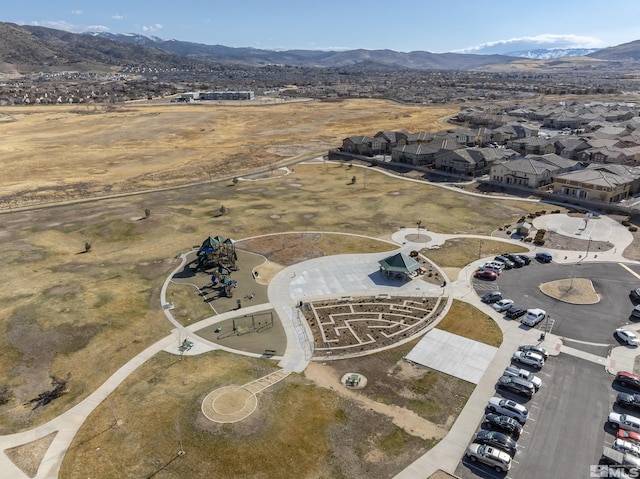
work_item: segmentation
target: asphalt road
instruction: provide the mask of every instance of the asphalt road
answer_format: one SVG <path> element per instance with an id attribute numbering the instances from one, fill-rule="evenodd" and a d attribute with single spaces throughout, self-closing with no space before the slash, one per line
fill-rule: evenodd
<path id="1" fill-rule="evenodd" d="M 516 305 L 526 308 L 541 308 L 549 314 L 553 334 L 569 339 L 606 346 L 620 344 L 613 335 L 614 329 L 633 322 L 630 314 L 633 307 L 628 295 L 630 290 L 640 286 L 640 280 L 632 275 L 627 269 L 616 263 L 582 263 L 570 265 L 562 265 L 554 263 L 541 264 L 534 260 L 531 264 L 522 268 L 504 271 L 495 282 L 473 280 L 477 291 L 481 295 L 489 289 L 498 289 L 503 293 L 503 297 L 513 299 Z M 539 285 L 545 282 L 573 278 L 590 278 L 600 298 L 600 302 L 590 305 L 575 305 L 562 302 L 544 295 L 539 289 Z M 606 350 L 590 351 L 592 353 L 606 356 Z M 640 274 L 640 266 L 633 265 L 628 267 Z M 586 349 L 575 344 L 567 344 L 580 349 Z M 546 326 L 544 322 L 536 327 Z"/>
<path id="2" fill-rule="evenodd" d="M 589 465 L 599 462 L 604 444 L 610 445 L 614 438 L 606 429 L 604 425 L 617 393 L 612 387 L 612 377 L 605 372 L 602 366 L 565 354 L 550 358 L 541 371 L 537 373 L 544 383 L 538 393 L 530 400 L 509 393 L 497 394 L 524 404 L 530 411 L 530 416 L 518 441 L 518 448 L 512 468 L 508 474 L 500 474 L 486 466 L 472 463 L 463 458 L 455 474 L 462 479 L 483 478 L 500 478 L 537 479 L 543 478 L 584 479 L 589 477 Z"/>

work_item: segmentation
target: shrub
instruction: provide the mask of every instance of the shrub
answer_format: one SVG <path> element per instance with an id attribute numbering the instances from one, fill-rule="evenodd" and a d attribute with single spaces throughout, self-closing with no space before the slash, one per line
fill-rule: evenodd
<path id="1" fill-rule="evenodd" d="M 541 238 L 537 238 L 532 242 L 535 244 L 541 246 L 545 244 L 545 240 Z"/>
<path id="2" fill-rule="evenodd" d="M 507 235 L 511 235 L 512 233 L 512 231 L 511 230 L 507 230 L 506 233 Z"/>
<path id="3" fill-rule="evenodd" d="M 536 235 L 544 236 L 547 232 L 547 230 L 545 229 L 538 229 Z"/>
<path id="4" fill-rule="evenodd" d="M 539 212 L 543 215 L 544 215 L 548 212 L 546 210 L 542 210 Z"/>
<path id="5" fill-rule="evenodd" d="M 622 225 L 626 227 L 632 226 L 631 225 L 630 221 L 626 220 L 625 220 L 621 222 Z"/>
<path id="6" fill-rule="evenodd" d="M 531 237 L 527 237 L 522 241 L 527 242 L 532 242 L 533 239 Z"/>
<path id="7" fill-rule="evenodd" d="M 635 232 L 639 229 L 635 226 L 629 226 L 628 229 L 631 232 Z"/>

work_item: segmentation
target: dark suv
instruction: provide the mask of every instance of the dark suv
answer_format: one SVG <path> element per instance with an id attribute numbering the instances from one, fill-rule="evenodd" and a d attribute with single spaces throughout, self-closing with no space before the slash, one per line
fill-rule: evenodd
<path id="1" fill-rule="evenodd" d="M 640 376 L 635 375 L 629 372 L 621 371 L 616 376 L 615 381 L 621 385 L 628 388 L 636 390 L 640 390 Z"/>
<path id="2" fill-rule="evenodd" d="M 493 413 L 489 413 L 485 418 L 483 422 L 484 427 L 491 430 L 498 430 L 517 438 L 521 434 L 522 426 L 518 421 L 510 417 Z"/>
<path id="3" fill-rule="evenodd" d="M 517 319 L 525 315 L 527 311 L 527 310 L 521 307 L 513 305 L 508 309 L 506 313 L 506 317 L 510 319 Z"/>
<path id="4" fill-rule="evenodd" d="M 497 386 L 511 391 L 517 394 L 523 395 L 527 397 L 532 397 L 535 393 L 535 386 L 530 382 L 522 378 L 503 375 L 498 380 Z"/>
<path id="5" fill-rule="evenodd" d="M 525 263 L 525 262 L 519 255 L 515 254 L 505 254 L 501 256 L 504 256 L 511 260 L 514 264 L 516 268 L 524 267 Z"/>
<path id="6" fill-rule="evenodd" d="M 490 304 L 494 303 L 502 299 L 502 293 L 498 291 L 490 291 L 481 297 L 481 300 L 483 303 Z"/>
<path id="7" fill-rule="evenodd" d="M 640 301 L 640 288 L 636 288 L 638 289 L 631 290 L 629 294 L 629 296 L 632 302 L 637 303 L 639 303 Z"/>
<path id="8" fill-rule="evenodd" d="M 505 269 L 511 269 L 515 267 L 515 265 L 513 261 L 506 257 L 501 255 L 494 257 L 494 260 L 504 264 L 505 265 Z"/>

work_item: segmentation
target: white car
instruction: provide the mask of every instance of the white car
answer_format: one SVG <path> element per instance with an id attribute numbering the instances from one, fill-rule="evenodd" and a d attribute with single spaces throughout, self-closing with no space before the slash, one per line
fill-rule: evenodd
<path id="1" fill-rule="evenodd" d="M 511 400 L 504 399 L 499 397 L 491 397 L 486 408 L 492 412 L 514 418 L 523 425 L 529 417 L 529 412 L 526 407 Z"/>
<path id="2" fill-rule="evenodd" d="M 523 317 L 522 322 L 524 324 L 532 327 L 536 325 L 546 318 L 546 314 L 545 310 L 540 309 L 528 309 L 527 314 Z"/>
<path id="3" fill-rule="evenodd" d="M 511 457 L 507 453 L 489 445 L 482 445 L 477 443 L 473 443 L 468 446 L 466 453 L 466 455 L 472 462 L 479 461 L 494 468 L 499 472 L 507 472 L 512 466 Z"/>
<path id="4" fill-rule="evenodd" d="M 637 335 L 633 332 L 629 330 L 623 328 L 619 328 L 615 330 L 615 335 L 628 345 L 637 346 L 640 342 L 640 340 Z"/>
<path id="5" fill-rule="evenodd" d="M 503 270 L 503 268 L 499 266 L 495 263 L 486 263 L 479 267 L 479 270 L 489 270 L 494 272 L 499 275 Z"/>
<path id="6" fill-rule="evenodd" d="M 518 377 L 526 380 L 532 383 L 537 391 L 541 387 L 542 383 L 541 379 L 530 372 L 524 369 L 520 369 L 513 367 L 509 366 L 504 371 L 503 375 L 507 376 Z"/>
<path id="7" fill-rule="evenodd" d="M 545 363 L 543 356 L 534 352 L 530 351 L 517 351 L 512 355 L 512 360 L 531 366 L 539 370 Z"/>
<path id="8" fill-rule="evenodd" d="M 608 423 L 615 429 L 620 429 L 637 432 L 640 432 L 640 418 L 633 416 L 611 412 L 608 417 Z"/>
<path id="9" fill-rule="evenodd" d="M 493 304 L 493 308 L 498 312 L 503 312 L 508 310 L 514 303 L 514 301 L 510 299 L 502 299 Z"/>
<path id="10" fill-rule="evenodd" d="M 613 444 L 613 449 L 624 453 L 628 453 L 632 454 L 636 456 L 640 456 L 640 446 L 637 445 L 629 441 L 626 441 L 622 439 L 616 439 Z"/>

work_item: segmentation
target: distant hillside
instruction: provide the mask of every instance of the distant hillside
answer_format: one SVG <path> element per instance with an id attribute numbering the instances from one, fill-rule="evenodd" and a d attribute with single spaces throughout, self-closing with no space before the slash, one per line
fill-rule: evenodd
<path id="1" fill-rule="evenodd" d="M 172 55 L 156 48 L 138 45 L 128 45 L 98 37 L 70 33 L 65 31 L 41 27 L 23 26 L 0 22 L 0 63 L 10 65 L 20 72 L 39 71 L 57 71 L 72 70 L 77 71 L 108 70 L 130 64 L 161 68 L 179 68 L 189 64 L 188 59 Z"/>
<path id="2" fill-rule="evenodd" d="M 586 56 L 602 60 L 619 61 L 640 61 L 640 40 L 631 42 L 603 49 Z"/>
<path id="3" fill-rule="evenodd" d="M 406 53 L 389 50 L 370 50 L 360 49 L 344 51 L 288 50 L 281 51 L 250 48 L 235 48 L 218 45 L 210 45 L 173 40 L 164 40 L 157 37 L 129 34 L 101 33 L 90 34 L 97 37 L 130 44 L 151 46 L 173 54 L 195 59 L 225 63 L 236 63 L 255 66 L 274 64 L 310 67 L 342 67 L 367 63 L 403 68 L 426 70 L 440 69 L 445 70 L 470 70 L 497 63 L 506 64 L 516 59 L 501 55 L 481 55 L 446 53 L 438 54 L 422 51 L 417 51 Z"/>
<path id="4" fill-rule="evenodd" d="M 571 69 L 574 61 L 532 60 L 528 63 L 521 58 L 503 55 L 486 55 L 451 53 L 436 54 L 427 51 L 401 52 L 390 50 L 370 50 L 360 49 L 344 51 L 292 50 L 280 51 L 210 45 L 131 34 L 90 33 L 78 34 L 43 27 L 23 26 L 0 22 L 0 72 L 65 71 L 116 70 L 125 66 L 161 69 L 203 69 L 208 72 L 214 62 L 220 67 L 236 65 L 251 67 L 263 67 L 267 65 L 284 65 L 292 67 L 356 68 L 361 69 L 488 71 L 517 71 L 525 69 Z M 640 40 L 626 44 L 601 50 L 582 57 L 574 57 L 579 68 L 586 68 L 585 58 L 594 64 L 588 68 L 603 69 L 609 67 L 619 69 L 636 68 L 640 59 Z M 538 58 L 532 53 L 526 58 Z"/>

